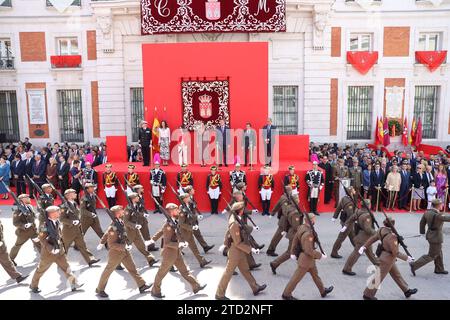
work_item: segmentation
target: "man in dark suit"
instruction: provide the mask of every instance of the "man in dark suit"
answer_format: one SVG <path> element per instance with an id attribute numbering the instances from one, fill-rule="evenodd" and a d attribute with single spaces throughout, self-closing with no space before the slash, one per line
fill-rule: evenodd
<path id="1" fill-rule="evenodd" d="M 148 122 L 146 121 L 142 121 L 141 126 L 139 130 L 139 143 L 141 146 L 142 153 L 143 157 L 143 165 L 145 166 L 149 166 L 150 162 L 150 149 L 152 146 L 152 131 L 148 126 Z"/>
<path id="2" fill-rule="evenodd" d="M 39 187 L 46 182 L 45 181 L 46 164 L 39 154 L 34 157 L 34 162 L 32 168 L 32 177 L 33 179 Z"/>
<path id="3" fill-rule="evenodd" d="M 25 162 L 21 160 L 21 158 L 20 154 L 16 154 L 11 164 L 11 168 L 12 176 L 16 185 L 16 194 L 20 195 L 21 194 L 26 193 L 26 189 L 24 180 L 25 168 Z"/>
<path id="4" fill-rule="evenodd" d="M 58 179 L 62 195 L 69 187 L 69 177 L 70 165 L 65 161 L 67 160 L 63 157 L 65 156 L 60 156 L 60 161 L 58 165 L 57 172 Z"/>
<path id="5" fill-rule="evenodd" d="M 42 148 L 40 155 L 41 155 L 41 159 L 45 164 L 46 166 L 49 162 L 49 158 L 50 160 L 51 155 L 48 148 L 47 147 L 43 147 L 45 148 Z"/>
<path id="6" fill-rule="evenodd" d="M 219 126 L 216 127 L 216 143 L 219 150 L 218 150 L 222 156 L 222 158 L 220 161 L 219 166 L 223 165 L 228 166 L 227 155 L 227 149 L 230 143 L 230 128 L 226 125 L 224 120 L 222 118 L 219 122 Z"/>
<path id="7" fill-rule="evenodd" d="M 24 142 L 23 145 L 25 147 L 25 151 L 29 151 L 32 145 L 29 141 L 29 139 L 30 138 L 26 137 Z"/>
<path id="8" fill-rule="evenodd" d="M 136 162 L 137 151 L 135 146 L 133 145 L 132 145 L 127 148 L 128 154 L 128 162 Z"/>
<path id="9" fill-rule="evenodd" d="M 378 200 L 378 205 L 381 201 L 381 191 L 384 186 L 385 178 L 383 171 L 382 171 L 379 163 L 375 163 L 375 170 L 371 172 L 371 186 L 370 184 L 371 194 L 372 206 L 373 210 L 374 210 L 378 211 L 377 204 L 377 198 Z"/>
<path id="10" fill-rule="evenodd" d="M 26 157 L 24 161 L 24 175 L 26 174 L 31 177 L 33 176 L 33 169 L 34 161 L 32 152 L 28 151 L 26 154 Z M 33 193 L 33 187 L 30 182 L 28 182 L 28 185 L 29 195 L 32 200 L 34 198 Z"/>
<path id="11" fill-rule="evenodd" d="M 271 166 L 273 153 L 273 148 L 275 144 L 275 141 L 277 133 L 277 128 L 272 123 L 272 119 L 268 118 L 266 125 L 263 128 L 263 137 L 266 147 L 265 153 L 266 157 L 266 165 L 267 165 Z"/>
<path id="12" fill-rule="evenodd" d="M 399 208 L 409 210 L 408 205 L 408 199 L 407 195 L 411 186 L 411 175 L 409 171 L 407 169 L 408 166 L 407 161 L 404 161 L 401 166 L 400 174 L 401 178 L 401 181 L 399 193 Z"/>
<path id="13" fill-rule="evenodd" d="M 255 159 L 250 159 L 250 154 L 251 154 L 256 147 L 256 134 L 254 129 L 252 128 L 250 122 L 246 123 L 246 127 L 243 134 L 244 146 L 244 165 L 246 166 L 250 163 L 251 165 L 254 164 L 249 162 L 251 161 L 250 160 L 254 162 Z"/>

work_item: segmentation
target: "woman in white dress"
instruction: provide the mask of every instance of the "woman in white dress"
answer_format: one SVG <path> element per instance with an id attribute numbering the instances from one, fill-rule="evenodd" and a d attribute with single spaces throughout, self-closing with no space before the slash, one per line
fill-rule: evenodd
<path id="1" fill-rule="evenodd" d="M 170 130 L 165 120 L 162 120 L 158 129 L 159 135 L 159 140 L 160 156 L 162 160 L 162 165 L 167 166 L 170 158 Z"/>

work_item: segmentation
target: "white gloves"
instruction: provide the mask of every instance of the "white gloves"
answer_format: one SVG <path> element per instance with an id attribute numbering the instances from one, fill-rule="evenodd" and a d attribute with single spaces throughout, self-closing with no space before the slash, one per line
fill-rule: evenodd
<path id="1" fill-rule="evenodd" d="M 259 231 L 260 229 L 260 227 L 259 226 L 255 226 L 255 230 Z"/>
<path id="2" fill-rule="evenodd" d="M 290 259 L 294 260 L 295 262 L 297 259 L 298 258 L 294 255 L 290 255 Z"/>
<path id="3" fill-rule="evenodd" d="M 139 230 L 142 228 L 142 225 L 138 224 L 136 224 L 135 227 L 138 231 Z"/>
<path id="4" fill-rule="evenodd" d="M 252 212 L 252 214 L 257 214 L 259 211 L 257 209 L 253 209 Z"/>
<path id="5" fill-rule="evenodd" d="M 1 241 L 0 242 L 0 247 L 2 247 L 4 243 Z"/>
<path id="6" fill-rule="evenodd" d="M 340 230 L 341 233 L 346 231 L 347 229 L 347 227 L 345 226 L 341 228 L 343 229 Z"/>
<path id="7" fill-rule="evenodd" d="M 413 257 L 409 256 L 407 258 L 407 262 L 410 263 L 414 262 L 415 260 Z"/>
<path id="8" fill-rule="evenodd" d="M 182 249 L 188 247 L 188 243 L 186 242 L 180 242 L 178 246 L 181 250 Z"/>
<path id="9" fill-rule="evenodd" d="M 61 249 L 55 249 L 57 248 L 53 249 L 52 249 L 51 253 L 55 255 L 59 254 L 60 250 Z"/>
<path id="10" fill-rule="evenodd" d="M 37 237 L 33 238 L 32 237 L 32 241 L 36 243 L 37 243 L 41 240 Z"/>
<path id="11" fill-rule="evenodd" d="M 202 220 L 203 219 L 203 215 L 198 215 L 197 218 L 198 216 L 198 220 Z"/>
<path id="12" fill-rule="evenodd" d="M 144 218 L 148 218 L 150 216 L 146 213 L 144 213 L 143 216 Z"/>
<path id="13" fill-rule="evenodd" d="M 127 245 L 129 244 L 125 245 L 125 249 L 128 251 L 130 251 L 132 249 L 132 245 Z"/>
<path id="14" fill-rule="evenodd" d="M 337 219 L 333 218 L 332 217 L 331 222 L 335 222 L 336 220 Z"/>
<path id="15" fill-rule="evenodd" d="M 152 239 L 151 239 L 147 242 L 149 242 L 149 245 L 151 245 L 155 243 L 156 242 Z"/>
<path id="16" fill-rule="evenodd" d="M 252 248 L 251 251 L 253 254 L 259 254 L 260 252 L 260 250 L 258 249 Z"/>
<path id="17" fill-rule="evenodd" d="M 104 245 L 100 243 L 96 248 L 98 251 L 102 250 L 104 246 Z"/>
<path id="18" fill-rule="evenodd" d="M 226 210 L 225 209 L 220 213 L 225 214 L 226 212 Z"/>
<path id="19" fill-rule="evenodd" d="M 147 240 L 149 241 L 144 241 L 145 246 L 148 246 L 152 244 L 151 241 L 153 240 Z"/>
<path id="20" fill-rule="evenodd" d="M 218 251 L 223 253 L 224 249 L 225 251 L 226 246 L 222 244 L 219 248 Z"/>
<path id="21" fill-rule="evenodd" d="M 282 231 L 281 234 L 283 237 L 287 234 L 286 231 Z"/>
<path id="22" fill-rule="evenodd" d="M 92 218 L 96 218 L 97 216 L 97 214 L 93 213 L 92 214 Z"/>
<path id="23" fill-rule="evenodd" d="M 327 255 L 326 254 L 322 254 L 321 259 L 326 259 L 327 257 Z"/>
<path id="24" fill-rule="evenodd" d="M 358 251 L 359 254 L 362 255 L 366 249 L 366 247 L 362 246 Z"/>
<path id="25" fill-rule="evenodd" d="M 273 215 L 271 214 L 269 214 L 269 219 L 272 219 L 273 217 Z"/>
<path id="26" fill-rule="evenodd" d="M 27 229 L 31 227 L 32 225 L 32 223 L 26 223 L 24 226 L 25 229 Z"/>
<path id="27" fill-rule="evenodd" d="M 73 220 L 72 224 L 73 222 L 73 225 L 77 226 L 80 222 L 79 220 Z"/>
<path id="28" fill-rule="evenodd" d="M 197 231 L 199 229 L 198 225 L 194 225 L 192 228 L 192 230 Z"/>

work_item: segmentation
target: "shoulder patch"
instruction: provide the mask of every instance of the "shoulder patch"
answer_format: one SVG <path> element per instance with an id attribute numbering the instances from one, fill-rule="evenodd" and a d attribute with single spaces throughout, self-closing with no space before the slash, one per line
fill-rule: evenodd
<path id="1" fill-rule="evenodd" d="M 369 222 L 370 222 L 370 218 L 367 218 L 366 221 Z"/>
<path id="2" fill-rule="evenodd" d="M 239 235 L 240 235 L 240 232 L 238 231 L 234 234 Z"/>
<path id="3" fill-rule="evenodd" d="M 313 242 L 314 238 L 313 236 L 309 236 L 308 240 L 312 242 Z"/>

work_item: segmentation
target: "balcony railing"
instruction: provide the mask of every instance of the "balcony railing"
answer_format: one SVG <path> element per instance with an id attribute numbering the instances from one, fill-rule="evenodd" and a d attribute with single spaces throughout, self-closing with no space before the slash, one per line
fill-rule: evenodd
<path id="1" fill-rule="evenodd" d="M 14 70 L 14 58 L 12 57 L 0 57 L 0 70 Z"/>
<path id="2" fill-rule="evenodd" d="M 81 55 L 61 55 L 59 56 L 52 56 L 50 57 L 52 68 L 58 69 L 59 68 L 80 68 L 81 66 Z"/>

